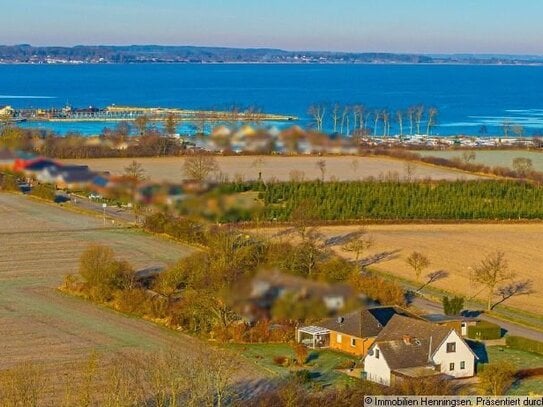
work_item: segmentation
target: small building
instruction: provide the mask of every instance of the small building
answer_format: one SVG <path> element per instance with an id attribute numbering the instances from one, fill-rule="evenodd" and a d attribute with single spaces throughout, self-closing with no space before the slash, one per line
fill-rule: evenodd
<path id="1" fill-rule="evenodd" d="M 444 375 L 455 378 L 462 378 L 474 376 L 477 357 L 468 345 L 455 329 L 437 325 L 420 319 L 410 318 L 400 315 L 394 315 L 377 336 L 364 359 L 364 373 L 368 380 L 387 386 L 397 384 L 403 380 L 412 379 L 423 379 L 429 377 Z"/>
<path id="2" fill-rule="evenodd" d="M 311 326 L 298 328 L 297 333 L 297 341 L 313 348 L 329 348 L 352 354 L 358 356 L 365 356 L 378 335 L 395 315 L 400 315 L 410 318 L 418 318 L 418 316 L 408 311 L 396 306 L 375 306 L 352 312 L 336 318 L 329 318 Z"/>
<path id="3" fill-rule="evenodd" d="M 458 315 L 459 316 L 453 316 L 441 314 L 425 314 L 420 317 L 428 322 L 438 325 L 454 329 L 458 333 L 462 336 L 467 336 L 468 332 L 468 326 L 473 326 L 477 324 L 478 320 L 473 318 L 466 317 Z"/>

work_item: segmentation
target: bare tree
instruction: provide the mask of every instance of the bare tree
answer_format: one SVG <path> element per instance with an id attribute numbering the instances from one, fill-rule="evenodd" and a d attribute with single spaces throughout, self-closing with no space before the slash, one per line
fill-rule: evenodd
<path id="1" fill-rule="evenodd" d="M 124 168 L 124 175 L 129 178 L 133 179 L 136 183 L 138 183 L 146 179 L 145 171 L 143 168 L 142 164 L 138 162 L 134 159 L 128 166 Z"/>
<path id="2" fill-rule="evenodd" d="M 346 105 L 343 109 L 341 117 L 341 127 L 340 133 L 343 134 L 348 134 L 349 132 L 349 114 L 350 108 Z M 346 128 L 346 131 L 343 130 Z"/>
<path id="3" fill-rule="evenodd" d="M 359 230 L 349 236 L 349 240 L 343 244 L 342 249 L 346 251 L 351 252 L 355 254 L 355 261 L 358 263 L 363 252 L 371 248 L 374 244 L 374 240 L 372 236 L 370 236 L 365 228 L 360 228 Z"/>
<path id="4" fill-rule="evenodd" d="M 500 284 L 513 278 L 514 278 L 514 273 L 510 272 L 508 263 L 505 257 L 505 253 L 501 251 L 497 251 L 490 254 L 477 265 L 473 267 L 473 281 L 482 285 L 487 288 L 487 310 L 492 310 L 492 301 L 496 287 Z"/>
<path id="5" fill-rule="evenodd" d="M 214 172 L 219 171 L 219 167 L 218 163 L 216 159 L 213 155 L 203 154 L 197 154 L 186 157 L 183 164 L 183 172 L 186 177 L 202 182 L 208 178 L 210 174 Z"/>
<path id="6" fill-rule="evenodd" d="M 417 168 L 416 164 L 410 161 L 407 161 L 405 164 L 405 174 L 406 181 L 410 182 L 413 180 L 414 180 Z"/>
<path id="7" fill-rule="evenodd" d="M 476 155 L 475 151 L 464 151 L 462 154 L 462 160 L 467 164 L 468 164 L 476 159 Z"/>
<path id="8" fill-rule="evenodd" d="M 308 112 L 313 119 L 314 122 L 316 126 L 317 132 L 321 132 L 323 128 L 323 123 L 325 115 L 326 109 L 323 104 L 315 104 L 310 106 Z"/>
<path id="9" fill-rule="evenodd" d="M 407 109 L 407 116 L 409 120 L 410 131 L 410 135 L 413 135 L 414 126 L 415 116 L 415 107 L 412 106 Z"/>
<path id="10" fill-rule="evenodd" d="M 380 110 L 376 110 L 373 112 L 374 124 L 374 130 L 373 134 L 375 138 L 377 135 L 377 129 L 381 116 L 381 112 Z"/>
<path id="11" fill-rule="evenodd" d="M 319 159 L 315 164 L 315 165 L 319 170 L 321 173 L 321 181 L 323 181 L 324 182 L 326 170 L 326 161 L 323 159 Z"/>
<path id="12" fill-rule="evenodd" d="M 423 105 L 419 105 L 415 107 L 414 113 L 417 131 L 417 134 L 421 135 L 420 134 L 420 127 L 422 120 L 424 112 L 424 110 L 425 110 Z"/>
<path id="13" fill-rule="evenodd" d="M 171 137 L 175 135 L 178 123 L 178 119 L 176 115 L 172 113 L 169 113 L 166 117 L 164 124 L 164 126 L 165 132 L 167 136 Z"/>
<path id="14" fill-rule="evenodd" d="M 404 112 L 401 110 L 397 110 L 395 113 L 397 122 L 399 127 L 399 132 L 400 140 L 402 140 L 403 136 L 403 126 Z"/>
<path id="15" fill-rule="evenodd" d="M 421 253 L 414 250 L 406 260 L 407 264 L 412 268 L 415 273 L 417 280 L 420 280 L 420 276 L 423 270 L 429 267 L 430 263 L 429 259 Z"/>
<path id="16" fill-rule="evenodd" d="M 251 167 L 254 168 L 256 168 L 258 171 L 258 179 L 259 181 L 262 180 L 262 167 L 264 166 L 265 162 L 265 160 L 261 157 L 257 158 L 251 163 Z"/>
<path id="17" fill-rule="evenodd" d="M 430 107 L 427 112 L 427 129 L 426 134 L 430 136 L 432 128 L 434 127 L 436 123 L 436 119 L 438 112 L 437 108 L 433 107 Z"/>
<path id="18" fill-rule="evenodd" d="M 340 119 L 340 105 L 337 103 L 335 103 L 332 108 L 332 113 L 333 129 L 333 133 L 337 133 L 338 129 L 338 123 Z"/>
<path id="19" fill-rule="evenodd" d="M 526 157 L 517 157 L 513 159 L 513 169 L 521 176 L 525 176 L 529 174 L 529 173 L 533 171 L 533 163 L 531 159 Z"/>
<path id="20" fill-rule="evenodd" d="M 390 129 L 390 114 L 388 110 L 387 109 L 383 109 L 381 113 L 381 116 L 383 120 L 383 135 L 386 139 L 389 135 Z"/>
<path id="21" fill-rule="evenodd" d="M 142 136 L 146 133 L 148 124 L 149 124 L 150 119 L 145 115 L 141 115 L 141 116 L 136 117 L 134 121 L 134 124 L 137 129 L 140 136 Z"/>

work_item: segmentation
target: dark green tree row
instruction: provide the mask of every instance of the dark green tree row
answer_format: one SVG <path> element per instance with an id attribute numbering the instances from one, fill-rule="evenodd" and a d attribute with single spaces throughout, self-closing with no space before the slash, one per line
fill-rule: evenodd
<path id="1" fill-rule="evenodd" d="M 479 219 L 483 220 L 498 219 L 543 219 L 543 188 L 525 182 L 485 180 L 486 181 L 422 182 L 411 183 L 362 181 L 358 182 L 293 182 L 268 184 L 256 183 L 250 184 L 222 186 L 232 192 L 251 189 L 259 191 L 265 206 L 265 217 L 269 220 L 287 221 L 296 220 L 301 216 L 308 220 L 332 220 L 381 219 L 401 220 L 426 219 L 462 220 Z"/>

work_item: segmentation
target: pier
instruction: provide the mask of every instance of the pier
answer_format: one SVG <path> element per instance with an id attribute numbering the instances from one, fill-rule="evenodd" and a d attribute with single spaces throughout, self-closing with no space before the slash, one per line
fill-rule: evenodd
<path id="1" fill-rule="evenodd" d="M 290 121 L 299 119 L 294 116 L 264 113 L 257 110 L 248 109 L 241 111 L 234 109 L 230 111 L 195 110 L 172 108 L 119 106 L 114 105 L 104 108 L 91 107 L 87 108 L 74 108 L 70 107 L 45 109 L 16 109 L 10 108 L 9 115 L 13 121 L 28 121 L 75 122 L 112 121 L 132 121 L 144 115 L 149 121 L 163 121 L 172 116 L 179 122 L 201 121 L 212 122 L 227 122 L 235 121 L 239 122 Z"/>

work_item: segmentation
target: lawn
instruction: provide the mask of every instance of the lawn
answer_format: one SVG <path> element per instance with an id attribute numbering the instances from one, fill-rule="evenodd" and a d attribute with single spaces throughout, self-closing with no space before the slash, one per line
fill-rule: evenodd
<path id="1" fill-rule="evenodd" d="M 504 361 L 509 361 L 519 368 L 528 368 L 543 367 L 543 355 L 512 349 L 504 346 L 492 346 L 487 348 L 488 361 L 492 363 Z M 514 384 L 507 394 L 516 395 L 543 394 L 543 377 L 526 379 Z"/>
<path id="2" fill-rule="evenodd" d="M 308 360 L 306 364 L 303 368 L 310 371 L 312 376 L 312 383 L 325 387 L 333 385 L 352 383 L 354 379 L 334 369 L 339 365 L 347 361 L 359 361 L 356 357 L 342 353 L 329 350 L 315 351 L 310 350 Z M 295 359 L 295 353 L 289 344 L 228 344 L 228 348 L 238 352 L 253 363 L 274 375 L 280 376 L 284 376 L 295 370 L 302 368 L 294 367 L 287 367 L 279 366 L 274 363 L 274 357 L 281 356 L 287 357 L 291 359 Z"/>

